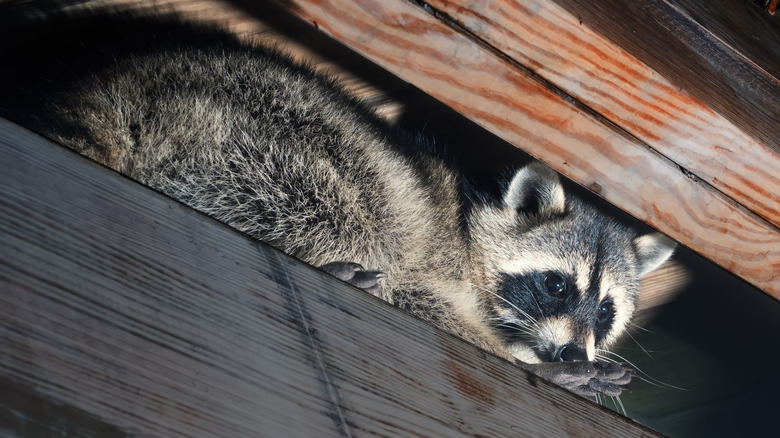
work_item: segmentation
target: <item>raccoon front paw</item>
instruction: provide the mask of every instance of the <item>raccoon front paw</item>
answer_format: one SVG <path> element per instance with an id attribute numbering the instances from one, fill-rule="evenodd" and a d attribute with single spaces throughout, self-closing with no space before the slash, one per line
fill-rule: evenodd
<path id="1" fill-rule="evenodd" d="M 361 264 L 350 262 L 332 262 L 321 266 L 318 268 L 337 278 L 363 290 L 375 296 L 379 296 L 380 281 L 387 276 L 380 271 L 366 271 Z"/>
<path id="2" fill-rule="evenodd" d="M 628 389 L 628 385 L 633 378 L 637 376 L 637 372 L 634 368 L 624 364 L 619 363 L 597 362 L 593 362 L 597 372 L 596 376 L 589 381 L 584 395 L 592 396 L 597 394 L 601 394 L 609 396 L 619 396 L 623 391 Z"/>
<path id="3" fill-rule="evenodd" d="M 551 382 L 582 396 L 593 396 L 600 394 L 611 396 L 617 396 L 627 389 L 630 382 L 637 372 L 632 368 L 623 364 L 600 362 L 581 362 L 548 362 L 537 364 L 522 364 L 526 369 Z"/>

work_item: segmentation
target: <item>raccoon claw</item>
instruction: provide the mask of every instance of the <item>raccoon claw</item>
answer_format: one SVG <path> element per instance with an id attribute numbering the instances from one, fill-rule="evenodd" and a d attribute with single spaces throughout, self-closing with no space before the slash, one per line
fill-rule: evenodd
<path id="1" fill-rule="evenodd" d="M 337 278 L 363 290 L 375 296 L 379 295 L 380 280 L 387 276 L 379 271 L 366 271 L 361 264 L 350 262 L 332 262 L 321 266 L 318 268 Z"/>
<path id="2" fill-rule="evenodd" d="M 617 363 L 595 362 L 548 362 L 539 364 L 523 364 L 528 370 L 553 383 L 582 396 L 593 396 L 600 394 L 611 396 L 617 396 L 628 389 L 628 384 L 637 373 L 634 369 L 625 365 Z"/>
<path id="3" fill-rule="evenodd" d="M 629 366 L 618 363 L 592 362 L 597 372 L 596 376 L 590 380 L 585 388 L 577 388 L 582 391 L 573 391 L 582 395 L 593 396 L 599 394 L 610 396 L 618 396 L 624 391 L 629 389 L 628 385 L 637 374 L 636 370 Z"/>
<path id="4" fill-rule="evenodd" d="M 619 385 L 627 385 L 632 379 L 632 378 L 637 376 L 637 372 L 634 368 L 624 364 L 618 363 L 594 362 L 593 363 L 597 371 L 597 378 L 602 381 L 607 381 Z"/>

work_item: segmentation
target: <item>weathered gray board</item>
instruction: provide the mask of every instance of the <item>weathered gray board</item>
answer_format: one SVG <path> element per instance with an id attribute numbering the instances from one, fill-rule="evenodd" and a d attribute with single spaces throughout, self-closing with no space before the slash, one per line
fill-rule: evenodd
<path id="1" fill-rule="evenodd" d="M 652 436 L 656 434 L 592 403 L 526 374 L 523 370 L 434 329 L 404 313 L 183 206 L 6 121 L 0 120 L 0 436 L 223 436 L 227 437 L 416 436 L 446 437 L 467 436 Z"/>

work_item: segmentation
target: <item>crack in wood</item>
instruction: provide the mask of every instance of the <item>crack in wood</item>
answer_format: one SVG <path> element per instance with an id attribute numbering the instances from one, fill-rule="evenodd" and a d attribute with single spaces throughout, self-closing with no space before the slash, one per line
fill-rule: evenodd
<path id="1" fill-rule="evenodd" d="M 281 292 L 289 306 L 290 316 L 300 324 L 300 332 L 306 343 L 311 347 L 312 361 L 320 381 L 323 383 L 325 394 L 330 401 L 335 415 L 332 415 L 335 425 L 341 435 L 349 438 L 353 436 L 343 410 L 338 388 L 331 375 L 323 354 L 321 343 L 317 338 L 317 331 L 312 324 L 312 319 L 306 308 L 305 299 L 297 287 L 294 280 L 289 275 L 290 270 L 283 267 L 285 261 L 282 255 L 273 250 L 272 255 L 273 259 L 268 261 L 274 278 L 280 286 Z"/>
<path id="2" fill-rule="evenodd" d="M 733 198 L 721 190 L 678 163 L 606 116 L 537 73 L 529 67 L 524 65 L 469 29 L 445 12 L 438 9 L 423 0 L 406 0 L 421 9 L 451 29 L 492 54 L 503 62 L 541 85 L 577 109 L 584 112 L 622 137 L 643 147 L 669 165 L 677 168 L 687 177 L 744 213 L 765 224 L 780 233 L 780 227 L 770 221 Z M 600 191 L 595 191 L 588 189 L 603 197 Z"/>

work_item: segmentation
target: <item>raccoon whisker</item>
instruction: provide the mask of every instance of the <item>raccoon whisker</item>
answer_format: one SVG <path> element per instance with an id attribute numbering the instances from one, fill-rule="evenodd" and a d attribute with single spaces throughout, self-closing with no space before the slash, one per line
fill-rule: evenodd
<path id="1" fill-rule="evenodd" d="M 489 319 L 491 321 L 496 321 L 499 323 L 494 326 L 498 328 L 501 327 L 511 328 L 525 335 L 528 335 L 528 337 L 534 339 L 537 329 L 536 330 L 537 325 L 533 322 L 528 320 L 516 319 L 510 319 L 503 317 L 498 317 Z"/>
<path id="2" fill-rule="evenodd" d="M 616 408 L 619 411 L 617 412 L 622 414 L 622 415 L 628 417 L 627 412 L 624 405 L 621 400 L 619 396 L 614 396 L 612 398 Z"/>
<path id="3" fill-rule="evenodd" d="M 521 320 L 515 320 L 504 317 L 498 317 L 486 319 L 489 321 L 494 321 L 501 322 L 497 325 L 502 326 L 508 326 L 512 325 L 524 327 L 528 327 L 531 325 L 531 321 Z"/>
<path id="4" fill-rule="evenodd" d="M 494 323 L 494 328 L 499 329 L 504 328 L 509 329 L 520 335 L 524 343 L 528 344 L 535 343 L 533 347 L 534 349 L 538 348 L 538 325 L 534 319 L 523 319 L 509 318 L 502 316 L 497 316 L 497 317 L 485 319 Z"/>
<path id="5" fill-rule="evenodd" d="M 648 333 L 655 334 L 655 332 L 651 330 L 641 326 L 632 322 L 628 324 L 635 328 L 643 331 Z"/>
<path id="6" fill-rule="evenodd" d="M 533 327 L 517 323 L 510 321 L 506 321 L 494 327 L 505 327 L 510 328 L 522 334 L 527 336 L 532 339 L 535 338 L 535 332 L 533 329 Z"/>
<path id="7" fill-rule="evenodd" d="M 666 388 L 684 391 L 689 391 L 691 390 L 673 385 L 654 378 L 630 361 L 618 354 L 607 350 L 598 350 L 596 356 L 598 358 L 607 362 L 617 363 L 619 362 L 626 363 L 635 369 L 640 374 L 639 378 L 644 381 L 657 387 Z M 619 361 L 605 356 L 598 353 L 604 353 L 612 355 L 620 359 Z"/>
<path id="8" fill-rule="evenodd" d="M 544 313 L 533 291 L 534 290 L 531 290 L 529 291 L 531 296 L 538 308 L 541 316 L 544 316 Z"/>
<path id="9" fill-rule="evenodd" d="M 535 321 L 524 320 L 520 319 L 515 320 L 509 319 L 505 319 L 505 322 L 500 325 L 507 327 L 513 328 L 520 333 L 526 336 L 529 341 L 534 341 L 536 348 L 539 348 L 538 338 L 538 334 L 539 330 L 538 325 Z"/>
<path id="10" fill-rule="evenodd" d="M 538 323 L 535 318 L 534 318 L 529 314 L 510 301 L 496 293 L 487 289 L 488 288 L 481 287 L 470 282 L 469 285 L 492 295 L 498 298 L 508 304 L 512 308 L 522 315 L 535 324 L 539 324 Z"/>
<path id="11" fill-rule="evenodd" d="M 634 342 L 648 357 L 652 359 L 653 357 L 648 350 L 647 350 L 635 339 L 631 333 L 627 331 L 626 333 Z"/>
<path id="12" fill-rule="evenodd" d="M 597 359 L 599 359 L 605 362 L 612 363 L 618 363 L 619 361 L 597 353 L 593 356 Z"/>
<path id="13" fill-rule="evenodd" d="M 597 349 L 595 353 L 605 360 L 615 362 L 619 361 L 608 356 L 604 356 L 604 354 L 609 355 L 615 357 L 621 361 L 627 363 L 632 366 L 636 368 L 634 364 L 629 361 L 621 355 L 612 351 L 604 349 Z"/>
<path id="14" fill-rule="evenodd" d="M 493 321 L 498 322 L 495 327 L 518 327 L 530 329 L 533 328 L 533 324 L 529 321 L 523 320 L 514 320 L 508 319 L 504 317 L 498 317 L 486 319 L 486 321 Z"/>
<path id="15" fill-rule="evenodd" d="M 612 396 L 613 403 L 617 412 L 627 417 L 627 412 L 624 405 L 621 400 L 619 396 Z M 605 395 L 597 393 L 594 397 L 598 404 L 606 407 L 606 402 L 603 398 Z M 596 354 L 596 358 L 607 362 L 614 363 L 618 363 L 618 361 Z"/>
<path id="16" fill-rule="evenodd" d="M 689 392 L 691 390 L 689 389 L 673 385 L 657 379 L 653 378 L 646 374 L 647 373 L 642 372 L 642 376 L 638 377 L 642 380 L 654 386 L 661 388 L 673 389 L 676 390 Z"/>
<path id="17" fill-rule="evenodd" d="M 594 395 L 596 403 L 602 406 L 607 407 L 606 397 L 611 398 L 614 406 L 615 406 L 615 411 L 620 414 L 627 417 L 627 412 L 622 402 L 618 396 L 607 396 L 598 393 Z"/>

